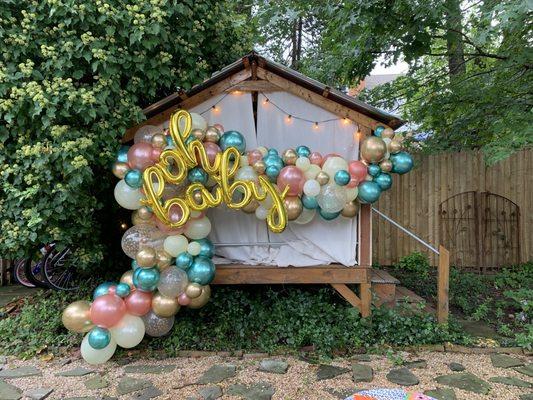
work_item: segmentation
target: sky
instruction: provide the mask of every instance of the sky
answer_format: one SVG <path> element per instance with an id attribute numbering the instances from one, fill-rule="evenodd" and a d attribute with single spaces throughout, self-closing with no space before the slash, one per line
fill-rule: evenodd
<path id="1" fill-rule="evenodd" d="M 399 62 L 393 65 L 386 67 L 382 65 L 383 59 L 384 58 L 380 58 L 380 59 L 372 71 L 370 75 L 391 74 L 395 74 L 406 73 L 408 69 L 408 64 L 400 60 Z"/>

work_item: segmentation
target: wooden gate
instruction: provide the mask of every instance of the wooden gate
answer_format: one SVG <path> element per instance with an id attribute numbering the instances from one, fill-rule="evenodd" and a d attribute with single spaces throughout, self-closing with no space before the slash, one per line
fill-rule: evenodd
<path id="1" fill-rule="evenodd" d="M 455 195 L 442 202 L 439 206 L 440 228 L 440 236 L 444 246 L 450 250 L 450 260 L 451 264 L 464 269 L 472 269 L 482 272 L 489 272 L 510 265 L 520 263 L 519 207 L 513 202 L 502 196 L 488 192 L 469 191 Z"/>

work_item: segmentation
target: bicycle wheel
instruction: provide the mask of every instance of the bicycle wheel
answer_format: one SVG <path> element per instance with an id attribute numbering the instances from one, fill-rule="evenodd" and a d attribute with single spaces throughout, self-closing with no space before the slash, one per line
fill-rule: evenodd
<path id="1" fill-rule="evenodd" d="M 15 261 L 13 268 L 13 275 L 16 281 L 20 284 L 26 287 L 33 288 L 37 287 L 27 278 L 25 270 L 25 266 L 26 260 L 22 259 L 20 260 Z"/>
<path id="2" fill-rule="evenodd" d="M 31 283 L 37 287 L 45 288 L 49 288 L 44 276 L 43 269 L 43 259 L 37 261 L 31 258 L 27 258 L 24 263 L 24 270 L 27 280 Z"/>
<path id="3" fill-rule="evenodd" d="M 66 291 L 78 289 L 79 283 L 76 272 L 77 260 L 73 255 L 72 249 L 68 248 L 59 251 L 54 248 L 46 256 L 44 260 L 44 275 L 48 285 L 54 289 Z"/>

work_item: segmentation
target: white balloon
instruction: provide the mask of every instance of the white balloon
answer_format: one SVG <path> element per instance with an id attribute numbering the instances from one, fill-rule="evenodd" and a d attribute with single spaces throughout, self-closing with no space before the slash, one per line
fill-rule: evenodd
<path id="1" fill-rule="evenodd" d="M 262 154 L 263 156 L 267 155 L 268 151 L 268 149 L 266 147 L 262 146 L 258 147 L 257 150 L 259 150 Z"/>
<path id="2" fill-rule="evenodd" d="M 311 179 L 312 180 L 307 180 L 304 184 L 303 188 L 303 192 L 308 196 L 313 197 L 317 196 L 320 192 L 321 188 L 321 186 L 317 180 Z"/>
<path id="3" fill-rule="evenodd" d="M 211 231 L 211 223 L 209 219 L 205 216 L 199 219 L 191 220 L 187 223 L 186 228 L 184 233 L 188 238 L 193 239 L 201 239 L 207 237 Z"/>
<path id="4" fill-rule="evenodd" d="M 311 164 L 309 158 L 305 157 L 300 157 L 296 160 L 295 165 L 296 167 L 305 172 L 306 171 L 310 168 Z"/>
<path id="5" fill-rule="evenodd" d="M 169 236 L 164 240 L 163 245 L 164 250 L 173 257 L 177 257 L 181 253 L 186 251 L 188 246 L 188 241 L 186 237 L 182 235 L 173 235 Z"/>
<path id="6" fill-rule="evenodd" d="M 196 242 L 191 242 L 188 244 L 187 251 L 187 252 L 193 256 L 197 256 L 201 251 L 201 247 L 200 243 Z"/>
<path id="7" fill-rule="evenodd" d="M 358 187 L 353 187 L 355 188 L 346 188 L 345 190 L 346 202 L 349 202 L 355 200 L 358 194 Z"/>
<path id="8" fill-rule="evenodd" d="M 140 317 L 129 314 L 125 314 L 123 318 L 113 327 L 109 329 L 113 338 L 117 345 L 123 348 L 132 348 L 138 345 L 144 337 L 145 333 L 145 326 L 143 321 Z"/>
<path id="9" fill-rule="evenodd" d="M 309 223 L 314 217 L 316 213 L 316 209 L 308 209 L 304 207 L 301 214 L 292 222 L 294 222 L 301 225 Z"/>
<path id="10" fill-rule="evenodd" d="M 114 196 L 118 204 L 122 207 L 129 210 L 135 210 L 141 207 L 140 199 L 143 197 L 139 189 L 133 188 L 127 185 L 123 179 L 116 184 L 114 191 Z"/>
<path id="11" fill-rule="evenodd" d="M 235 180 L 250 181 L 257 181 L 258 179 L 257 174 L 253 167 L 249 166 L 243 166 L 237 170 L 237 172 L 235 176 Z"/>
<path id="12" fill-rule="evenodd" d="M 112 336 L 110 342 L 104 349 L 95 349 L 91 347 L 88 341 L 88 334 L 86 334 L 82 340 L 81 349 L 81 354 L 83 358 L 87 363 L 95 365 L 104 363 L 110 359 L 113 355 L 116 349 L 117 345 Z"/>
<path id="13" fill-rule="evenodd" d="M 268 215 L 268 209 L 267 209 L 262 205 L 260 205 L 255 211 L 255 213 L 256 217 L 260 220 L 266 220 L 266 219 Z"/>
<path id="14" fill-rule="evenodd" d="M 331 157 L 326 160 L 326 161 L 322 167 L 322 170 L 327 173 L 330 177 L 330 182 L 333 182 L 335 174 L 340 170 L 348 170 L 348 165 L 347 161 L 340 157 Z"/>
<path id="15" fill-rule="evenodd" d="M 242 155 L 241 157 L 240 155 L 240 160 L 239 165 L 242 167 L 248 166 L 249 164 L 248 156 L 246 155 Z"/>
<path id="16" fill-rule="evenodd" d="M 308 170 L 304 172 L 304 175 L 306 179 L 315 179 L 318 174 L 321 170 L 320 166 L 313 164 L 311 164 Z"/>
<path id="17" fill-rule="evenodd" d="M 191 114 L 192 122 L 192 130 L 199 129 L 203 131 L 207 130 L 207 122 L 204 118 L 204 117 L 199 114 L 195 113 L 189 113 Z"/>

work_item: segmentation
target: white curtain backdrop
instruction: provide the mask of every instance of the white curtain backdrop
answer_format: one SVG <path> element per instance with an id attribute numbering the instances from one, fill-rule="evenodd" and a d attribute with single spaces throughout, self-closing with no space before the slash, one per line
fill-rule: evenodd
<path id="1" fill-rule="evenodd" d="M 348 219 L 340 217 L 332 221 L 324 221 L 317 215 L 311 223 L 304 225 L 290 223 L 282 234 L 274 234 L 269 232 L 264 221 L 258 221 L 254 214 L 249 215 L 241 211 L 234 211 L 223 206 L 208 211 L 213 226 L 210 238 L 217 246 L 215 262 L 220 263 L 236 262 L 250 265 L 307 266 L 337 263 L 349 266 L 357 264 L 356 250 L 358 234 L 357 229 L 357 219 Z M 269 102 L 265 102 L 265 96 L 260 94 L 258 99 L 257 124 L 257 133 L 254 124 L 251 94 L 245 93 L 216 96 L 188 111 L 201 113 L 210 125 L 217 123 L 223 124 L 225 130 L 236 130 L 243 134 L 246 139 L 248 150 L 262 146 L 276 148 L 280 153 L 286 149 L 304 145 L 325 155 L 329 153 L 336 153 L 347 159 L 358 159 L 358 143 L 355 137 L 357 126 L 350 121 L 339 120 L 337 116 L 300 98 L 284 92 L 268 93 Z M 292 115 L 319 122 L 332 119 L 328 122 L 319 123 L 317 127 L 312 123 L 293 118 L 288 122 L 287 115 L 278 109 L 275 105 Z M 242 243 L 242 246 L 224 245 Z M 211 107 L 218 102 L 216 111 Z M 163 126 L 169 126 L 167 121 Z"/>

